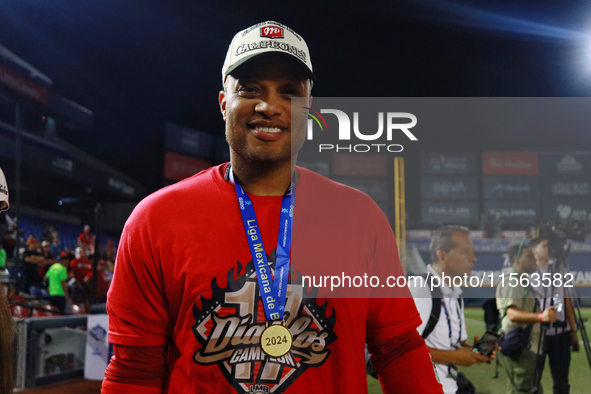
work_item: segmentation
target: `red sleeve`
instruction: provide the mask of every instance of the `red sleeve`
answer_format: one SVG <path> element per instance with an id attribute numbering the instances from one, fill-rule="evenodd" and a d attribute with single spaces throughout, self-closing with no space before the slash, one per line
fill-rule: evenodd
<path id="1" fill-rule="evenodd" d="M 366 325 L 367 329 L 366 336 L 375 340 L 395 337 L 415 330 L 422 323 L 413 299 L 408 287 L 390 286 L 386 285 L 371 289 Z M 371 275 L 379 276 L 381 284 L 388 283 L 390 277 L 405 277 L 398 255 L 396 239 L 384 214 L 373 203 L 376 217 L 374 224 L 376 234 L 373 249 Z"/>
<path id="2" fill-rule="evenodd" d="M 392 338 L 379 340 L 373 339 L 367 339 L 368 349 L 372 357 L 372 361 L 385 394 L 396 393 L 403 393 L 442 394 L 443 390 L 441 385 L 438 381 L 435 372 L 435 368 L 432 362 L 429 351 L 423 340 L 415 329 L 407 333 Z"/>
<path id="3" fill-rule="evenodd" d="M 109 340 L 112 344 L 135 346 L 162 346 L 167 344 L 172 332 L 172 323 L 171 323 L 159 256 L 157 235 L 151 233 L 152 229 L 162 227 L 150 225 L 150 212 L 145 203 L 140 203 L 129 218 L 122 233 L 120 249 L 117 258 L 113 279 L 108 293 L 107 310 L 109 317 Z"/>
<path id="4" fill-rule="evenodd" d="M 165 346 L 146 347 L 113 345 L 114 355 L 111 360 L 105 373 L 105 379 L 102 386 L 102 393 L 118 393 L 122 392 L 129 393 L 161 393 L 164 382 L 164 377 L 166 369 L 167 349 Z"/>

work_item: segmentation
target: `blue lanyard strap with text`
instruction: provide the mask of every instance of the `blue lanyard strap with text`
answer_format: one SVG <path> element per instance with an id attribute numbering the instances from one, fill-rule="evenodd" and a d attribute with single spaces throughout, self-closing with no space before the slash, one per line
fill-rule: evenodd
<path id="1" fill-rule="evenodd" d="M 442 299 L 442 305 L 444 309 L 444 313 L 445 313 L 448 326 L 448 331 L 450 342 L 452 341 L 452 328 L 450 314 L 446 306 L 446 302 Z M 460 329 L 459 327 L 459 332 L 458 343 L 462 342 L 461 341 L 462 325 L 462 315 L 460 303 L 461 298 L 458 298 L 458 305 L 457 312 L 459 323 Z M 456 346 L 452 343 L 451 342 L 452 348 Z M 450 307 L 451 309 L 451 305 L 450 303 Z"/>
<path id="2" fill-rule="evenodd" d="M 293 181 L 282 198 L 281 206 L 279 232 L 277 244 L 274 280 L 271 273 L 264 248 L 262 238 L 251 199 L 238 183 L 234 179 L 233 173 L 230 167 L 229 174 L 229 180 L 234 183 L 242 218 L 255 268 L 266 317 L 268 321 L 283 320 L 289 271 L 292 234 L 292 223 L 294 207 L 292 194 L 295 190 L 295 185 Z"/>

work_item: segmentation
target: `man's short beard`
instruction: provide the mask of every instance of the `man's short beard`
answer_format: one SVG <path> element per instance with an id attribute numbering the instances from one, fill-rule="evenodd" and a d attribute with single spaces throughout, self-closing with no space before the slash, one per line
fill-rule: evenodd
<path id="1" fill-rule="evenodd" d="M 291 161 L 292 155 L 287 152 L 280 152 L 276 155 L 262 155 L 254 149 L 250 149 L 247 145 L 246 141 L 236 141 L 234 138 L 226 136 L 226 140 L 233 154 L 238 155 L 246 163 L 247 163 L 255 169 L 263 171 L 271 169 Z"/>

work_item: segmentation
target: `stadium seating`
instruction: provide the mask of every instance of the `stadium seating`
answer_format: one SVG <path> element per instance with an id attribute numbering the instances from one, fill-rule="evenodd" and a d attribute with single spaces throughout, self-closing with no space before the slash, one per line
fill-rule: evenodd
<path id="1" fill-rule="evenodd" d="M 39 305 L 38 307 L 45 309 L 46 311 L 41 310 L 37 309 L 33 309 L 32 317 L 48 317 L 57 316 L 59 315 L 58 308 L 52 305 Z"/>
<path id="2" fill-rule="evenodd" d="M 80 315 L 87 314 L 87 312 L 85 306 L 81 304 L 73 304 L 72 307 L 72 313 L 75 315 Z"/>
<path id="3" fill-rule="evenodd" d="M 12 303 L 18 303 L 23 304 L 25 303 L 25 299 L 24 297 L 20 295 L 14 294 L 9 297 L 8 301 Z"/>
<path id="4" fill-rule="evenodd" d="M 63 249 L 69 247 L 73 249 L 77 247 L 77 238 L 83 229 L 83 225 L 75 225 L 68 223 L 53 220 L 51 221 L 30 216 L 22 215 L 19 221 L 19 225 L 23 232 L 23 235 L 25 239 L 30 235 L 37 239 L 42 239 L 45 226 L 52 225 L 57 231 L 60 238 L 60 242 Z M 117 245 L 119 240 L 117 237 L 101 234 L 100 239 L 101 248 L 107 244 L 108 240 L 112 240 Z"/>
<path id="5" fill-rule="evenodd" d="M 29 308 L 27 308 L 17 305 L 10 305 L 11 313 L 12 316 L 18 318 L 25 318 L 30 316 L 31 312 Z"/>

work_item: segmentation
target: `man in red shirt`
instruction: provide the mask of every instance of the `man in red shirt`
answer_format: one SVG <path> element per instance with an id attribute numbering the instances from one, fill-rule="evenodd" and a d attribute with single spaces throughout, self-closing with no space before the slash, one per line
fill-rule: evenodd
<path id="1" fill-rule="evenodd" d="M 95 237 L 94 235 L 90 233 L 90 227 L 89 225 L 85 225 L 83 229 L 83 232 L 79 234 L 78 239 L 78 247 L 85 248 L 89 251 L 91 255 L 94 254 L 94 249 Z"/>
<path id="2" fill-rule="evenodd" d="M 88 258 L 87 252 L 85 248 L 80 248 L 80 257 L 72 260 L 71 259 L 70 266 L 72 273 L 78 284 L 85 286 L 84 278 L 86 277 L 88 273 L 92 273 L 93 268 L 92 263 Z"/>
<path id="3" fill-rule="evenodd" d="M 304 139 L 305 130 L 292 129 L 291 98 L 302 98 L 310 105 L 313 74 L 307 45 L 297 33 L 280 23 L 267 21 L 237 33 L 232 41 L 222 71 L 224 90 L 218 95 L 232 161 L 207 170 L 144 198 L 128 219 L 120 242 L 112 285 L 108 295 L 109 341 L 114 344 L 114 355 L 104 377 L 102 393 L 132 392 L 137 393 L 326 393 L 355 394 L 367 392 L 364 349 L 367 342 L 385 393 L 442 393 L 426 346 L 415 329 L 421 321 L 407 288 L 407 298 L 321 299 L 303 294 L 301 278 L 290 264 L 290 250 L 310 250 L 309 265 L 331 260 L 337 267 L 360 266 L 372 271 L 386 265 L 401 275 L 395 240 L 386 217 L 367 195 L 294 165 L 298 150 Z M 294 188 L 297 195 L 297 210 L 305 218 L 323 218 L 322 224 L 293 220 L 294 248 L 290 248 Z M 346 209 L 351 202 L 361 209 Z M 264 336 L 273 330 L 281 335 Z M 244 219 L 254 212 L 257 218 Z M 274 274 L 273 286 L 267 285 Z"/>
<path id="4" fill-rule="evenodd" d="M 111 278 L 106 271 L 107 267 L 107 263 L 103 260 L 99 260 L 97 268 L 97 275 L 96 290 L 95 297 L 98 302 L 105 302 L 106 300 L 107 293 L 111 283 Z M 90 284 L 92 279 L 92 270 L 87 273 L 84 279 L 85 284 L 90 288 Z"/>

